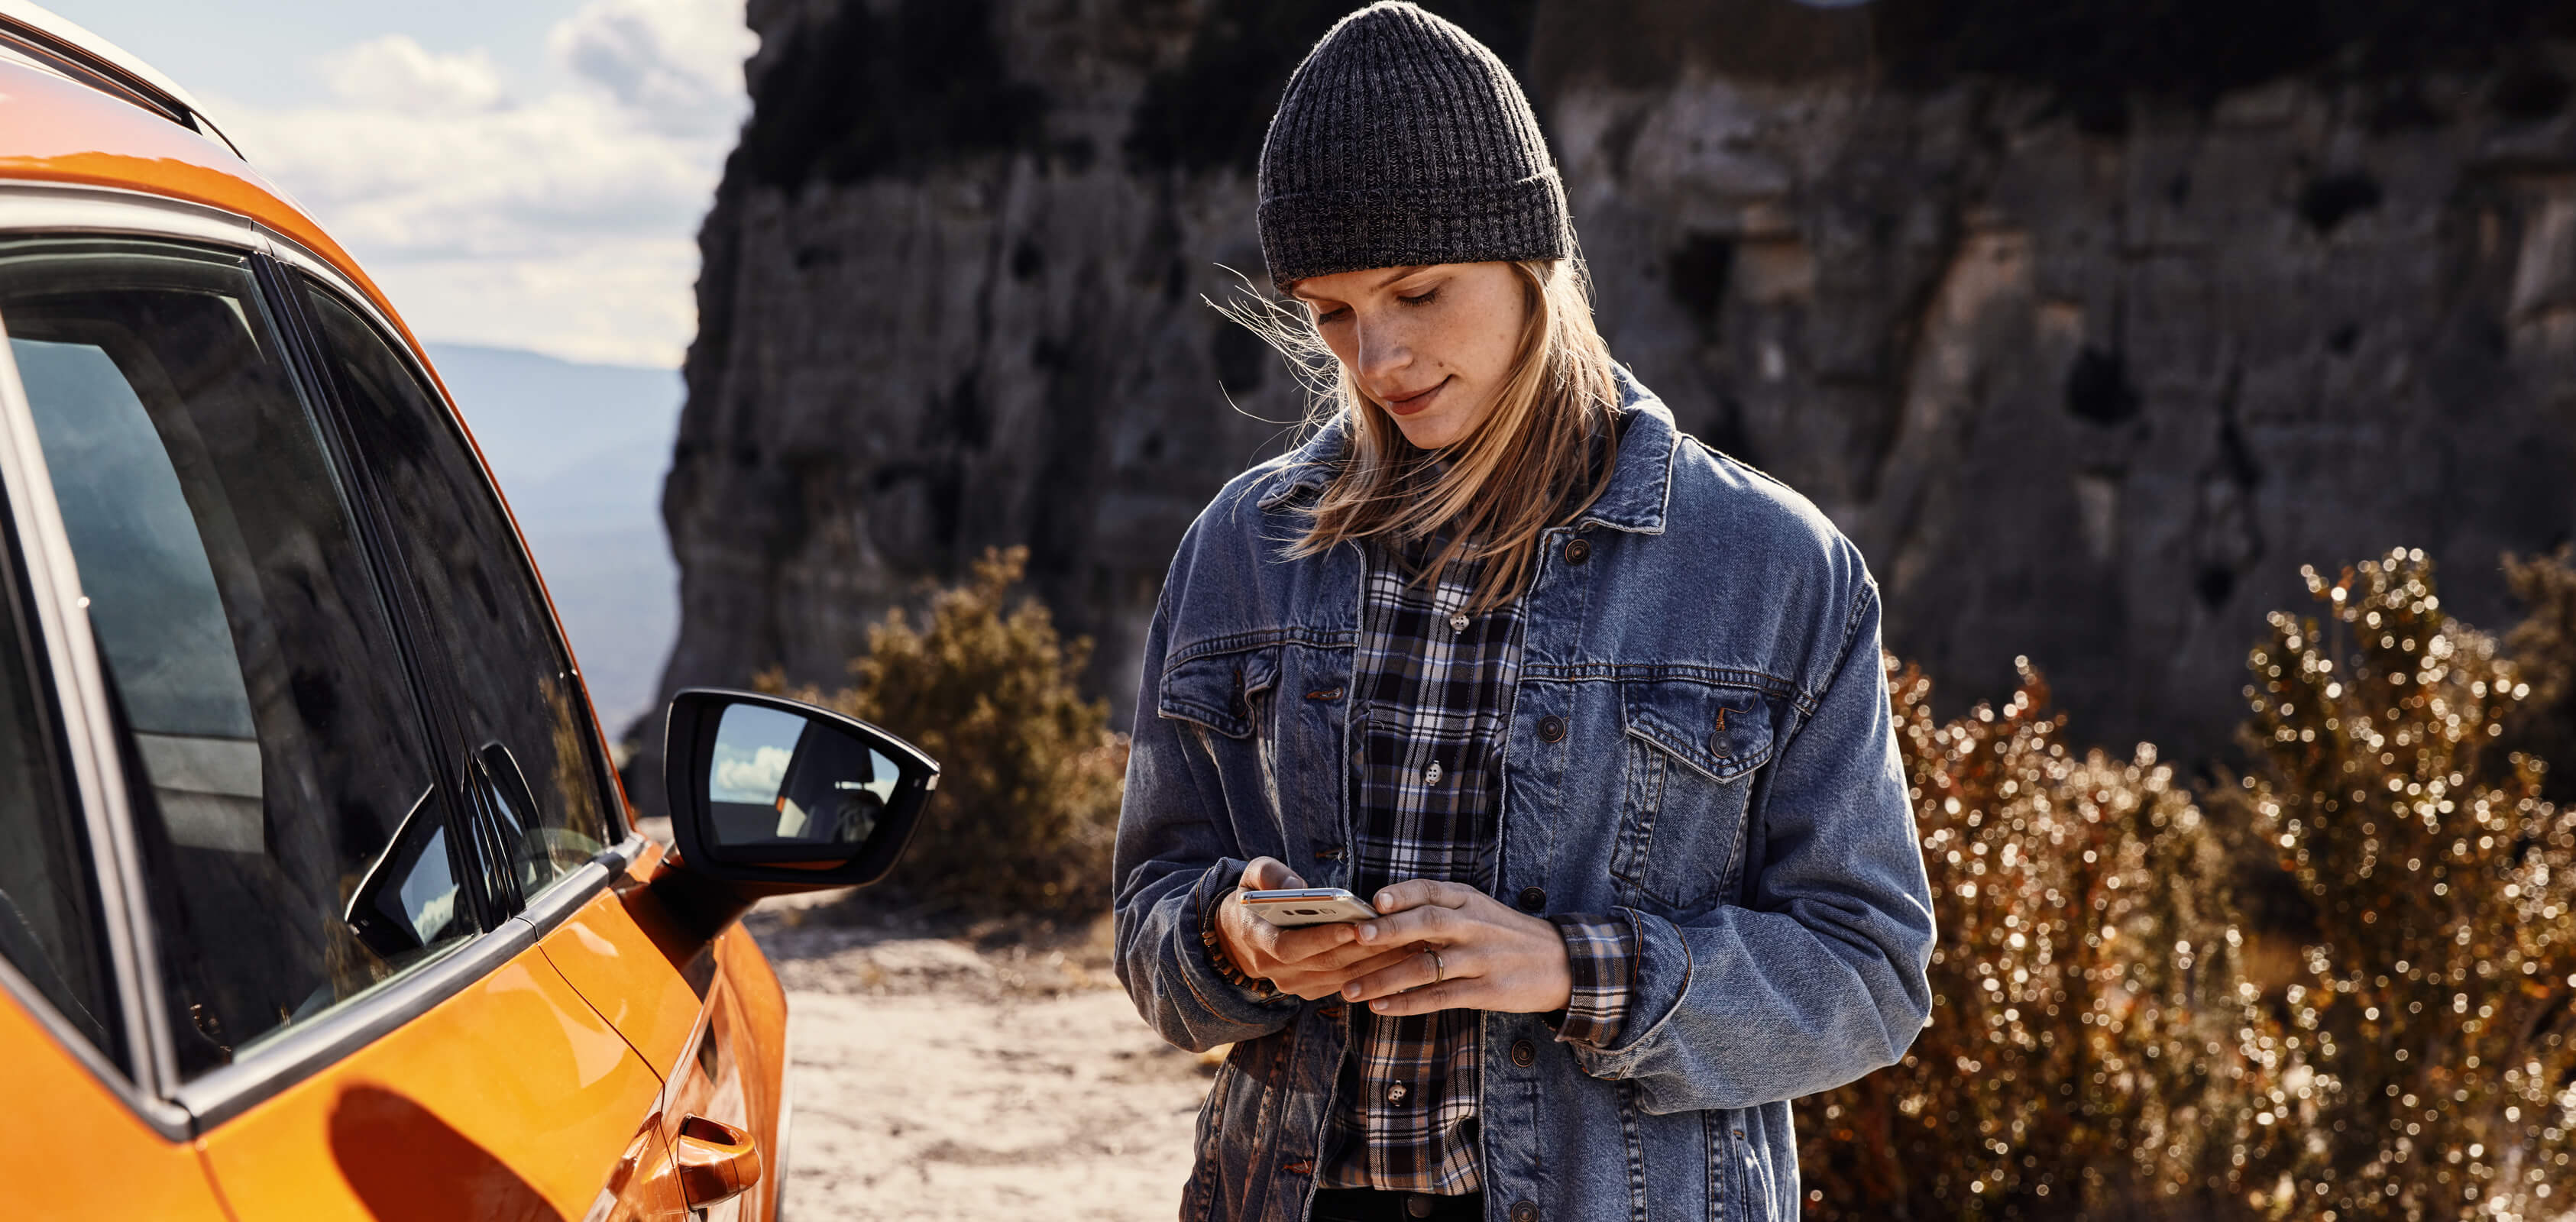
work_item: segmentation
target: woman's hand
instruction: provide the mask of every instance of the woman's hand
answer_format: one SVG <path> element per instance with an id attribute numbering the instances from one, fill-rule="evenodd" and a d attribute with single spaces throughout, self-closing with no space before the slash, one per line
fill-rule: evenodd
<path id="1" fill-rule="evenodd" d="M 1367 1001 L 1377 1014 L 1404 1015 L 1460 1008 L 1516 1013 L 1542 1013 L 1563 1008 L 1569 1003 L 1572 981 L 1563 936 L 1552 922 L 1514 910 L 1471 886 L 1417 878 L 1388 886 L 1371 901 L 1382 917 L 1356 925 L 1356 947 L 1394 947 L 1400 958 L 1389 966 L 1355 974 L 1340 994 L 1349 1001 Z"/>
<path id="2" fill-rule="evenodd" d="M 1408 956 L 1408 949 L 1390 949 L 1391 944 L 1364 944 L 1356 940 L 1352 923 L 1283 929 L 1252 915 L 1229 891 L 1222 899 L 1214 924 L 1224 953 L 1249 977 L 1268 979 L 1276 989 L 1311 1001 L 1336 996 L 1351 978 L 1388 968 Z M 1305 882 L 1274 857 L 1252 859 L 1241 876 L 1240 890 L 1273 890 L 1305 887 Z"/>

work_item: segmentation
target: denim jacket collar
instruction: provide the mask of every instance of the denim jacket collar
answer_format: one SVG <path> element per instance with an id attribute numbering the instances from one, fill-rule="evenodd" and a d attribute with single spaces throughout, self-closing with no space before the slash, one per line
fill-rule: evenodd
<path id="1" fill-rule="evenodd" d="M 1595 524 L 1640 534 L 1658 535 L 1664 532 L 1674 450 L 1681 439 L 1668 409 L 1623 366 L 1613 366 L 1622 397 L 1619 409 L 1620 456 L 1608 487 L 1585 512 L 1579 524 Z M 1348 445 L 1348 415 L 1336 414 L 1287 457 L 1257 498 L 1262 510 L 1276 509 L 1294 497 L 1312 495 L 1325 485 Z"/>

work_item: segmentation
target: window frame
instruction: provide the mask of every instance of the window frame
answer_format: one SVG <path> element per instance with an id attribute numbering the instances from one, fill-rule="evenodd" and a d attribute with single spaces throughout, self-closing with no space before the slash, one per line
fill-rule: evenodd
<path id="1" fill-rule="evenodd" d="M 511 524 L 520 564 L 547 607 L 546 622 L 593 723 L 586 751 L 619 841 L 535 895 L 509 902 L 485 892 L 476 869 L 465 882 L 485 930 L 416 970 L 261 1043 L 230 1064 L 185 1081 L 178 1075 L 154 929 L 124 778 L 125 762 L 94 641 L 82 630 L 85 601 L 22 381 L 6 344 L 0 344 L 0 542 L 15 553 L 0 560 L 0 596 L 20 598 L 41 673 L 32 676 L 67 765 L 62 781 L 87 837 L 129 1057 L 120 1065 L 76 1031 L 26 979 L 0 961 L 0 989 L 42 1024 L 140 1119 L 168 1141 L 198 1137 L 399 1028 L 525 952 L 632 865 L 646 844 L 628 817 L 579 668 L 516 524 L 444 388 L 408 339 L 341 268 L 285 236 L 236 213 L 119 189 L 14 181 L 0 183 L 0 239 L 130 237 L 248 256 L 296 386 L 321 425 L 328 460 L 354 518 L 354 534 L 389 614 L 399 665 L 417 701 L 442 685 L 421 654 L 430 639 L 409 600 L 418 597 L 367 481 L 369 466 L 353 453 L 335 389 L 316 362 L 320 341 L 293 289 L 299 272 L 358 312 L 430 388 L 473 455 L 483 485 Z M 431 701 L 424 729 L 443 798 L 478 846 L 491 836 L 490 821 L 463 782 L 468 749 Z"/>
<path id="2" fill-rule="evenodd" d="M 159 983 L 136 939 L 132 919 L 142 895 L 126 868 L 132 860 L 131 843 L 123 843 L 123 771 L 116 760 L 112 723 L 103 738 L 97 713 L 105 713 L 104 679 L 90 634 L 70 630 L 85 602 L 75 583 L 60 579 L 71 563 L 69 547 L 13 356 L 0 342 L 0 532 L 1 594 L 20 606 L 32 697 L 57 760 L 63 790 L 83 831 L 83 856 L 90 868 L 125 1047 L 122 1060 L 90 1041 L 16 966 L 0 959 L 0 987 L 106 1086 L 166 1138 L 184 1132 L 184 1114 L 141 1091 L 137 1083 L 150 1080 L 159 1016 L 142 1008 L 158 1001 Z"/>
<path id="3" fill-rule="evenodd" d="M 599 796 L 612 851 L 637 841 L 638 833 L 627 816 L 622 785 L 609 761 L 603 732 L 588 692 L 587 682 L 523 532 L 460 411 L 404 333 L 327 266 L 289 246 L 271 253 L 280 276 L 271 296 L 292 298 L 299 274 L 361 318 L 394 353 L 443 411 L 452 438 L 469 455 L 476 486 L 509 529 L 515 567 L 543 607 L 542 624 L 547 641 L 572 681 L 570 688 L 593 732 L 584 736 L 583 760 Z M 479 746 L 457 730 L 462 720 L 445 720 L 440 728 L 447 730 L 455 768 L 462 774 Z M 317 357 L 323 350 L 323 338 L 300 298 L 293 302 L 299 339 Z M 317 360 L 312 371 L 317 388 L 328 395 L 335 423 L 345 429 L 345 410 Z M 552 896 L 582 871 L 571 871 L 551 881 L 536 894 L 518 897 L 529 908 Z M 375 542 L 395 568 L 405 565 L 398 545 L 388 536 Z M 434 645 L 438 635 L 424 618 L 410 627 L 420 643 Z M 417 601 L 419 586 L 404 569 L 404 597 Z M 462 700 L 439 673 L 430 678 L 450 700 Z M 374 472 L 363 456 L 351 455 L 362 479 L 372 479 Z M 484 834 L 497 836 L 497 828 L 487 824 Z"/>

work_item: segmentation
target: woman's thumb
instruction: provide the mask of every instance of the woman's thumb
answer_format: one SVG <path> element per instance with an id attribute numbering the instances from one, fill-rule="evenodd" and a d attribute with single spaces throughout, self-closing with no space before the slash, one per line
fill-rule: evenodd
<path id="1" fill-rule="evenodd" d="M 1242 877 L 1242 886 L 1249 890 L 1272 890 L 1301 888 L 1305 886 L 1304 881 L 1279 860 L 1266 856 L 1253 859 L 1248 863 Z"/>

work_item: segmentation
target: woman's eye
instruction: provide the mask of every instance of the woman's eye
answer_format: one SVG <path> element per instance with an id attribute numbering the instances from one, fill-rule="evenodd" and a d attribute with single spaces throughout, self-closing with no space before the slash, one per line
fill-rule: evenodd
<path id="1" fill-rule="evenodd" d="M 1398 300 L 1409 306 L 1421 306 L 1429 304 L 1437 297 L 1439 290 L 1435 288 L 1424 292 L 1416 296 L 1399 296 Z"/>
<path id="2" fill-rule="evenodd" d="M 1348 307 L 1340 307 L 1329 311 L 1319 312 L 1315 320 L 1319 325 L 1336 323 L 1349 318 L 1350 311 Z"/>

